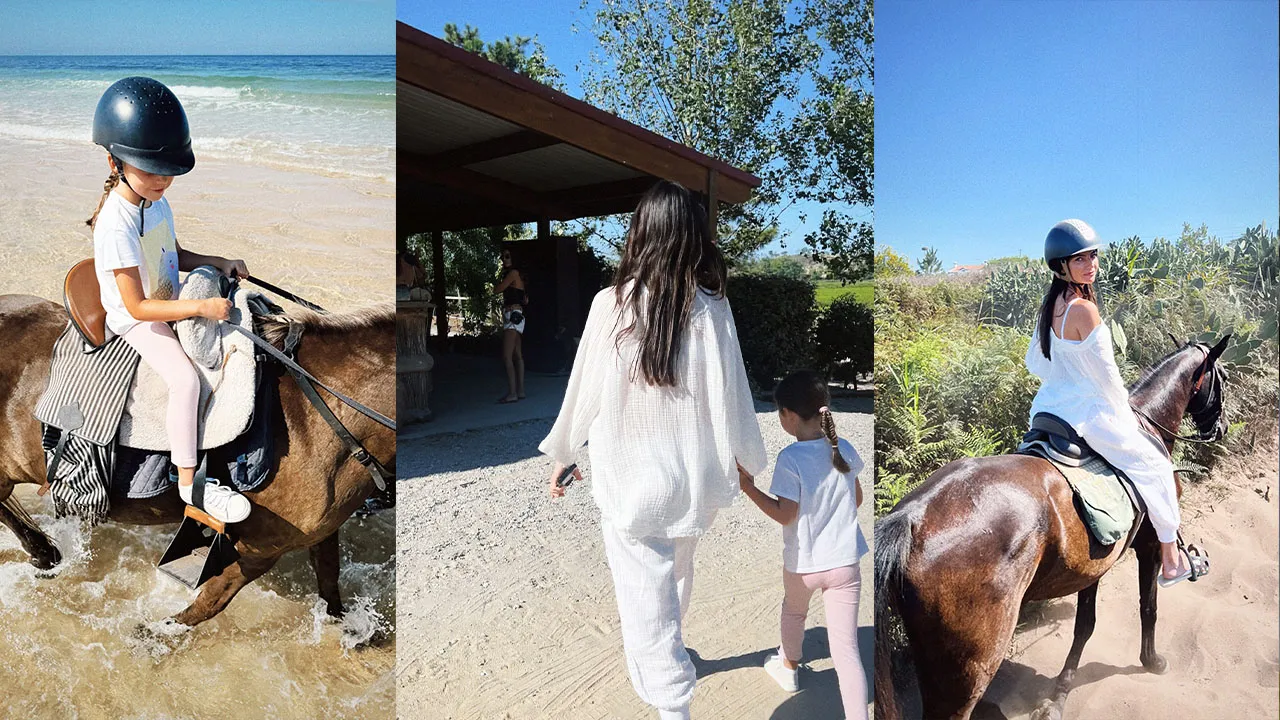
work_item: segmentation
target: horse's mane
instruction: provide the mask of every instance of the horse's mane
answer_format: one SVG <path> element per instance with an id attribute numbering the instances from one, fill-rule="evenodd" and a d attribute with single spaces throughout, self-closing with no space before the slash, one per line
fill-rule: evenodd
<path id="1" fill-rule="evenodd" d="M 1153 366 L 1145 370 L 1137 381 L 1130 385 L 1129 390 L 1131 397 L 1140 395 L 1146 392 L 1150 392 L 1154 394 L 1153 400 L 1162 400 L 1165 393 L 1173 392 L 1175 385 L 1171 383 L 1157 384 L 1156 379 L 1172 366 L 1184 363 L 1188 352 L 1197 346 L 1189 342 L 1163 358 Z M 1200 358 L 1196 357 L 1197 366 Z"/>
<path id="2" fill-rule="evenodd" d="M 290 322 L 301 325 L 303 334 L 341 334 L 365 329 L 385 324 L 394 324 L 396 311 L 393 303 L 383 303 L 378 305 L 368 307 L 345 313 L 322 314 L 305 308 L 293 308 L 282 314 L 257 316 L 262 337 L 272 344 L 281 347 L 288 332 Z"/>

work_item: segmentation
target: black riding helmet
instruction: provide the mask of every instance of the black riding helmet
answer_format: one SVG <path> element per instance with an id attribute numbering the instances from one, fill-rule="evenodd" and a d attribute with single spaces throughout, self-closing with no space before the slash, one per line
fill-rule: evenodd
<path id="1" fill-rule="evenodd" d="M 1058 261 L 1100 247 L 1101 242 L 1093 228 L 1080 219 L 1067 219 L 1054 225 L 1045 239 L 1044 259 L 1056 276 L 1063 277 L 1063 271 Z"/>
<path id="2" fill-rule="evenodd" d="M 127 77 L 112 84 L 103 95 L 95 110 L 92 141 L 104 147 L 112 157 L 152 174 L 167 176 L 181 175 L 190 171 L 195 163 L 186 113 L 175 95 L 162 83 L 147 77 Z"/>

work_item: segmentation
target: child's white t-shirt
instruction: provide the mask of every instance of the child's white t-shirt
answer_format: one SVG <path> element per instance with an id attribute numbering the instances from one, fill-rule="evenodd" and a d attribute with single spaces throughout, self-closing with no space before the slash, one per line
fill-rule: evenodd
<path id="1" fill-rule="evenodd" d="M 858 524 L 856 498 L 856 476 L 865 465 L 850 443 L 843 439 L 838 441 L 841 454 L 850 466 L 850 472 L 842 474 L 833 467 L 830 441 L 824 439 L 796 442 L 783 449 L 777 459 L 770 488 L 770 494 L 798 503 L 797 519 L 784 527 L 784 569 L 794 573 L 813 573 L 856 564 L 869 549 Z"/>
<path id="2" fill-rule="evenodd" d="M 100 298 L 105 311 L 108 336 L 122 335 L 139 322 L 130 315 L 123 302 L 113 270 L 138 266 L 145 297 L 163 300 L 177 299 L 180 287 L 178 269 L 177 246 L 172 212 L 166 198 L 150 204 L 143 210 L 145 218 L 141 227 L 139 207 L 130 204 L 116 192 L 110 192 L 100 211 L 94 229 L 94 262 L 100 288 Z"/>

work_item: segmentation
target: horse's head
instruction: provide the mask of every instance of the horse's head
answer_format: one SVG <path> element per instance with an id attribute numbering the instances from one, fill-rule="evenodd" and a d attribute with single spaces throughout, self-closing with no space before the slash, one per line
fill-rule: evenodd
<path id="1" fill-rule="evenodd" d="M 1225 372 L 1217 362 L 1226 348 L 1231 335 L 1229 334 L 1212 347 L 1205 343 L 1190 341 L 1186 345 L 1203 354 L 1203 359 L 1191 376 L 1192 392 L 1186 408 L 1197 428 L 1200 439 L 1216 441 L 1222 438 L 1227 430 L 1227 423 L 1223 410 L 1223 395 L 1225 387 Z"/>

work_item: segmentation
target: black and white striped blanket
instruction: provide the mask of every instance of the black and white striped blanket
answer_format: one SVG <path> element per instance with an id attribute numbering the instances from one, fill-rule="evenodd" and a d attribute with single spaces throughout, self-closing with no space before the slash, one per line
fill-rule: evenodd
<path id="1" fill-rule="evenodd" d="M 140 360 L 136 351 L 118 337 L 92 353 L 86 353 L 80 335 L 69 323 L 54 345 L 49 384 L 33 415 L 44 425 L 43 440 L 47 462 L 54 463 L 54 449 L 62 433 L 69 435 L 50 487 L 58 517 L 74 513 L 96 523 L 104 519 L 109 508 L 107 484 L 114 470 L 115 439 L 129 390 Z M 69 427 L 71 415 L 84 420 L 78 427 Z M 69 413 L 68 407 L 79 411 Z"/>

